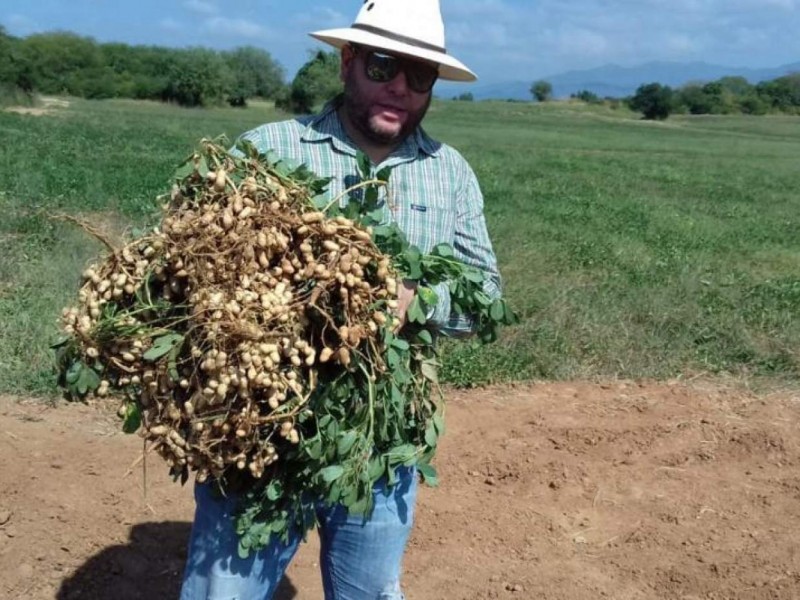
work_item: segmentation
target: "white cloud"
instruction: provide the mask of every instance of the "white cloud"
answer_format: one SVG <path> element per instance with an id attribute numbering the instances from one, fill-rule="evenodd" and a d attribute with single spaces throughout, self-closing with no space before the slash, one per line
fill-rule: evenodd
<path id="1" fill-rule="evenodd" d="M 729 5 L 737 9 L 754 10 L 777 9 L 791 12 L 798 8 L 798 4 L 797 0 L 733 0 Z"/>
<path id="2" fill-rule="evenodd" d="M 208 15 L 218 13 L 218 7 L 212 3 L 205 0 L 186 0 L 183 4 L 186 8 L 194 12 Z"/>
<path id="3" fill-rule="evenodd" d="M 213 17 L 208 19 L 204 23 L 204 30 L 213 35 L 260 39 L 266 39 L 268 36 L 268 30 L 264 27 L 251 21 L 243 19 L 231 19 L 223 17 Z"/>
<path id="4" fill-rule="evenodd" d="M 442 8 L 443 15 L 446 21 L 452 18 L 486 17 L 501 18 L 513 15 L 516 11 L 512 6 L 502 0 L 462 0 L 446 4 Z"/>
<path id="5" fill-rule="evenodd" d="M 483 30 L 481 36 L 486 43 L 493 47 L 500 48 L 508 46 L 512 41 L 512 37 L 510 34 L 506 25 L 499 23 L 495 24 L 490 22 Z"/>
<path id="6" fill-rule="evenodd" d="M 629 66 L 655 60 L 699 61 L 741 67 L 774 66 L 798 61 L 800 53 L 800 0 L 442 0 L 448 51 L 477 71 L 483 82 L 517 79 L 530 80 L 566 71 L 591 68 L 610 63 Z M 286 66 L 290 74 L 306 60 L 308 49 L 319 43 L 306 36 L 312 30 L 349 26 L 360 5 L 360 1 L 326 0 L 183 0 L 168 2 L 112 3 L 107 0 L 72 0 L 69 11 L 47 10 L 47 5 L 62 4 L 58 1 L 0 0 L 0 21 L 12 35 L 24 36 L 44 30 L 67 29 L 104 39 L 120 39 L 138 42 L 227 47 L 252 43 L 265 48 Z M 156 27 L 138 29 L 137 23 L 155 23 Z"/>
<path id="7" fill-rule="evenodd" d="M 164 18 L 159 23 L 159 28 L 171 33 L 178 32 L 185 29 L 185 24 L 180 22 L 175 19 L 169 18 Z"/>
<path id="8" fill-rule="evenodd" d="M 313 30 L 344 27 L 349 26 L 353 19 L 340 12 L 328 7 L 322 7 L 316 6 L 312 10 L 294 14 L 292 20 L 296 25 L 303 29 L 313 29 Z"/>
<path id="9" fill-rule="evenodd" d="M 603 56 L 608 54 L 611 47 L 605 36 L 598 32 L 589 29 L 568 27 L 557 32 L 554 40 L 554 44 L 558 53 L 565 56 Z"/>
<path id="10" fill-rule="evenodd" d="M 458 21 L 447 25 L 446 32 L 446 43 L 451 46 L 456 45 L 465 46 L 476 45 L 480 43 L 477 37 L 473 32 L 473 28 L 469 22 L 463 21 Z"/>
<path id="11" fill-rule="evenodd" d="M 514 44 L 514 32 L 510 31 L 508 25 L 500 22 L 496 23 L 489 22 L 476 26 L 466 21 L 458 21 L 447 27 L 446 36 L 446 42 L 448 46 L 457 45 L 463 47 L 483 48 L 484 49 L 491 48 L 495 49 L 506 48 Z"/>
<path id="12" fill-rule="evenodd" d="M 701 46 L 698 39 L 694 37 L 684 34 L 678 33 L 667 35 L 665 41 L 665 47 L 672 55 L 685 55 L 690 54 L 699 50 Z"/>
<path id="13" fill-rule="evenodd" d="M 751 47 L 768 46 L 771 42 L 769 34 L 763 30 L 746 27 L 742 27 L 735 29 L 732 33 L 734 38 L 737 39 L 740 44 L 746 47 Z"/>
<path id="14" fill-rule="evenodd" d="M 649 61 L 702 61 L 732 66 L 770 66 L 796 61 L 800 51 L 800 0 L 575 0 L 568 2 L 556 0 L 451 0 L 443 6 L 446 27 L 448 50 L 475 68 L 485 80 L 495 80 L 543 76 L 568 70 L 591 68 L 610 63 L 630 66 Z"/>

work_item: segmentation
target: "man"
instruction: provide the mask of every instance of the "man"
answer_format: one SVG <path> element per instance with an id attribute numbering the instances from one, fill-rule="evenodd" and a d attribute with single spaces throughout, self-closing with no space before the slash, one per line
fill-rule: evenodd
<path id="1" fill-rule="evenodd" d="M 358 181 L 357 150 L 370 157 L 375 171 L 391 166 L 389 202 L 384 203 L 385 219 L 394 219 L 412 242 L 426 252 L 442 241 L 453 245 L 460 260 L 478 267 L 488 275 L 486 290 L 492 297 L 500 296 L 499 275 L 483 217 L 483 199 L 473 171 L 455 150 L 429 138 L 419 126 L 431 102 L 432 88 L 437 79 L 472 81 L 476 75 L 444 50 L 444 30 L 438 0 L 366 0 L 351 28 L 315 32 L 311 35 L 340 49 L 345 94 L 331 103 L 317 116 L 261 126 L 242 136 L 264 152 L 271 151 L 279 157 L 304 164 L 318 175 L 333 177 L 328 192 L 333 199 Z M 349 516 L 343 506 L 319 505 L 322 574 L 326 600 L 401 600 L 400 577 L 402 556 L 412 526 L 417 486 L 416 470 L 401 467 L 394 487 L 382 482 L 374 488 L 375 508 L 366 521 L 359 515 Z M 285 544 L 275 539 L 270 546 L 244 560 L 236 556 L 237 537 L 232 525 L 237 498 L 217 499 L 206 486 L 196 486 L 197 506 L 181 600 L 270 600 L 300 541 L 299 535 Z M 428 319 L 446 335 L 468 335 L 472 329 L 469 317 L 450 315 L 450 296 L 445 283 L 435 288 L 440 301 Z M 415 292 L 412 286 L 401 286 L 397 315 L 402 320 Z"/>

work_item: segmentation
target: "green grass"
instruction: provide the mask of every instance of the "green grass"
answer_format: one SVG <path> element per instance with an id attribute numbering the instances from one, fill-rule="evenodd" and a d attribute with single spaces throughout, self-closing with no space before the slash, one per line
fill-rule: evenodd
<path id="1" fill-rule="evenodd" d="M 11 86 L 7 84 L 0 83 L 0 107 L 22 106 L 29 107 L 34 105 L 36 101 L 35 97 L 32 95 L 24 93 L 23 91 L 15 86 Z"/>
<path id="2" fill-rule="evenodd" d="M 670 377 L 703 371 L 798 382 L 800 370 L 796 348 L 800 347 L 800 196 L 797 192 L 797 158 L 800 154 L 800 119 L 793 117 L 674 117 L 663 123 L 644 122 L 626 111 L 564 103 L 551 104 L 436 102 L 425 124 L 430 133 L 460 149 L 476 170 L 486 196 L 486 216 L 500 262 L 507 296 L 524 319 L 495 345 L 482 349 L 466 343 L 447 346 L 444 374 L 449 381 L 463 385 L 536 378 Z M 46 393 L 53 391 L 50 344 L 57 339 L 57 311 L 74 296 L 78 271 L 100 247 L 72 227 L 45 218 L 60 211 L 123 224 L 139 223 L 156 208 L 155 197 L 165 192 L 174 167 L 202 136 L 235 135 L 259 123 L 283 117 L 264 105 L 247 109 L 189 110 L 146 103 L 73 101 L 69 109 L 44 118 L 0 113 L 0 133 L 7 142 L 0 149 L 0 252 L 0 391 Z"/>
<path id="3" fill-rule="evenodd" d="M 796 158 L 800 153 L 800 120 L 790 117 L 677 117 L 663 123 L 644 122 L 627 113 L 573 106 L 504 105 L 447 106 L 447 115 L 433 122 L 430 131 L 455 144 L 471 160 L 484 187 L 488 215 L 509 297 L 524 315 L 524 323 L 506 336 L 500 347 L 479 350 L 463 346 L 452 351 L 447 372 L 455 380 L 599 377 L 667 377 L 699 371 L 797 378 L 798 368 L 800 260 Z"/>

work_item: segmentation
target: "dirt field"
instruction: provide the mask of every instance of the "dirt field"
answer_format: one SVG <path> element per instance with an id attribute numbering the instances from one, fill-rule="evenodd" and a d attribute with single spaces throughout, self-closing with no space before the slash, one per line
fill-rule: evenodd
<path id="1" fill-rule="evenodd" d="M 442 487 L 422 490 L 416 526 L 406 559 L 404 586 L 409 600 L 562 599 L 798 599 L 800 588 L 800 396 L 782 393 L 759 397 L 715 383 L 682 384 L 549 384 L 449 394 L 448 432 L 438 460 Z M 0 396 L 0 597 L 11 599 L 169 599 L 177 596 L 192 512 L 190 489 L 171 483 L 159 458 L 150 459 L 146 500 L 141 467 L 127 472 L 141 451 L 140 439 L 120 434 L 113 407 L 68 405 L 53 408 Z M 279 599 L 321 599 L 314 539 L 297 554 Z"/>
<path id="2" fill-rule="evenodd" d="M 50 97 L 38 97 L 39 106 L 34 107 L 22 106 L 14 106 L 4 109 L 8 112 L 11 112 L 19 114 L 37 116 L 51 115 L 60 110 L 69 107 L 69 101 Z"/>

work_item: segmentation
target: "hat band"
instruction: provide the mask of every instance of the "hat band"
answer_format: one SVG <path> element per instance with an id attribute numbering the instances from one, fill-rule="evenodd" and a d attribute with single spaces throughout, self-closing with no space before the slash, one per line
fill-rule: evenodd
<path id="1" fill-rule="evenodd" d="M 445 48 L 430 44 L 417 39 L 405 36 L 380 28 L 366 24 L 354 23 L 351 27 L 354 29 L 358 29 L 384 37 L 394 41 L 427 50 L 447 54 L 447 52 Z"/>

